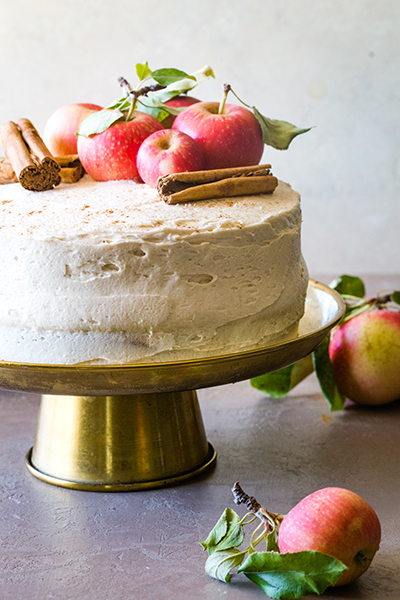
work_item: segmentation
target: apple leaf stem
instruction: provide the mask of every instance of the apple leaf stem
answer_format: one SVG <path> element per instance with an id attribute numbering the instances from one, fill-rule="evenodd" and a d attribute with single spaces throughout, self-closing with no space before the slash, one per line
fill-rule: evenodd
<path id="1" fill-rule="evenodd" d="M 123 76 L 117 79 L 121 86 L 125 91 L 127 97 L 130 101 L 130 106 L 126 116 L 127 121 L 131 120 L 134 111 L 136 107 L 136 103 L 138 99 L 143 96 L 147 97 L 150 92 L 156 92 L 165 89 L 167 86 L 159 83 L 141 87 L 135 90 Z"/>
<path id="2" fill-rule="evenodd" d="M 218 114 L 220 115 L 224 113 L 224 111 L 228 95 L 231 90 L 231 88 L 230 84 L 224 84 L 223 87 L 223 95 L 220 104 L 219 103 Z"/>
<path id="3" fill-rule="evenodd" d="M 284 517 L 282 514 L 269 512 L 257 501 L 255 497 L 251 496 L 244 492 L 238 481 L 236 482 L 232 489 L 235 504 L 239 505 L 244 504 L 248 510 L 261 520 L 262 523 L 265 524 L 267 530 L 277 532 Z"/>
<path id="4" fill-rule="evenodd" d="M 268 145 L 278 150 L 286 150 L 294 138 L 299 135 L 310 131 L 313 127 L 305 128 L 300 128 L 286 121 L 268 118 L 261 114 L 255 106 L 252 106 L 244 102 L 231 87 L 230 90 L 234 95 L 238 101 L 248 108 L 251 109 L 261 128 L 263 142 Z"/>

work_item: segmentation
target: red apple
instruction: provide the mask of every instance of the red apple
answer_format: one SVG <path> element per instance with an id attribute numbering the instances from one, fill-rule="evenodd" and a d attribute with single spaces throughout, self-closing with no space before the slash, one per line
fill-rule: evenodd
<path id="1" fill-rule="evenodd" d="M 140 176 L 145 183 L 152 187 L 156 187 L 158 178 L 166 174 L 200 170 L 204 169 L 204 156 L 198 144 L 190 137 L 182 132 L 170 129 L 165 129 L 155 132 L 145 139 L 139 149 L 137 156 L 137 168 Z"/>
<path id="2" fill-rule="evenodd" d="M 383 309 L 362 313 L 349 320 L 335 330 L 330 340 L 329 351 L 334 373 L 336 384 L 343 394 L 353 401 L 364 404 L 385 404 L 400 398 L 400 311 Z"/>
<path id="3" fill-rule="evenodd" d="M 306 497 L 295 506 L 284 518 L 279 530 L 278 546 L 281 553 L 290 553 L 308 550 L 324 553 L 340 560 L 348 567 L 335 585 L 341 585 L 352 582 L 366 571 L 379 547 L 381 536 L 381 529 L 378 517 L 370 505 L 362 498 L 353 492 L 342 488 L 332 487 L 319 490 Z"/>
<path id="4" fill-rule="evenodd" d="M 177 108 L 186 107 L 201 101 L 191 96 L 183 95 L 179 95 L 165 102 L 166 105 Z M 171 128 L 176 118 L 176 115 L 169 114 L 165 119 L 161 121 L 162 126 L 166 129 Z"/>
<path id="5" fill-rule="evenodd" d="M 264 144 L 262 138 L 261 127 L 252 112 L 242 106 L 226 104 L 222 113 L 218 115 L 219 107 L 218 102 L 199 102 L 188 107 L 177 116 L 172 127 L 183 132 L 195 139 L 203 151 L 206 163 L 206 169 L 213 169 L 253 165 L 259 163 L 263 154 Z"/>
<path id="6" fill-rule="evenodd" d="M 158 130 L 162 129 L 160 122 L 152 116 L 138 111 L 134 111 L 131 120 L 117 122 L 103 132 L 90 137 L 78 136 L 78 154 L 84 169 L 94 180 L 99 181 L 133 179 L 139 176 L 136 163 L 136 159 L 139 148 L 142 143 L 149 135 Z"/>
<path id="7" fill-rule="evenodd" d="M 51 115 L 46 124 L 43 135 L 43 140 L 53 156 L 61 156 L 73 154 L 77 154 L 77 143 L 78 139 L 77 132 L 82 121 L 92 114 L 103 108 L 94 104 L 82 104 L 72 104 L 64 106 L 58 109 Z"/>

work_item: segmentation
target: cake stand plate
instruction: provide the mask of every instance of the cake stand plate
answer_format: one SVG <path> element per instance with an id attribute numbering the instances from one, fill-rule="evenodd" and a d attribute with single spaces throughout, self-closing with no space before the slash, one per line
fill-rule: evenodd
<path id="1" fill-rule="evenodd" d="M 207 441 L 195 389 L 236 382 L 267 373 L 291 364 L 311 353 L 323 340 L 344 314 L 344 303 L 340 295 L 323 284 L 310 280 L 307 296 L 304 316 L 300 322 L 298 335 L 292 339 L 262 348 L 200 359 L 176 362 L 143 364 L 75 366 L 26 364 L 0 361 L 0 387 L 4 389 L 38 393 L 42 394 L 35 444 L 26 456 L 26 464 L 30 472 L 43 481 L 68 488 L 95 491 L 129 491 L 174 485 L 203 473 L 215 464 L 216 452 Z"/>

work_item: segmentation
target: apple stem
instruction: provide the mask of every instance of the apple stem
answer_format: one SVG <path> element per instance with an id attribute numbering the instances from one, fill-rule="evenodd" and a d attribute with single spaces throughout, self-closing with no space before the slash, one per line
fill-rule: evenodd
<path id="1" fill-rule="evenodd" d="M 245 493 L 238 482 L 236 482 L 232 489 L 235 504 L 245 504 L 246 508 L 257 517 L 272 531 L 278 531 L 281 524 L 284 518 L 284 515 L 277 513 L 273 513 L 268 511 L 254 498 Z"/>
<path id="2" fill-rule="evenodd" d="M 221 101 L 219 105 L 218 114 L 223 114 L 225 107 L 226 102 L 229 91 L 231 91 L 231 86 L 228 84 L 224 84 L 223 87 L 223 95 Z"/>
<path id="3" fill-rule="evenodd" d="M 137 99 L 134 95 L 133 98 L 131 102 L 130 107 L 127 113 L 126 120 L 127 121 L 131 120 L 132 116 L 136 106 L 136 101 Z"/>

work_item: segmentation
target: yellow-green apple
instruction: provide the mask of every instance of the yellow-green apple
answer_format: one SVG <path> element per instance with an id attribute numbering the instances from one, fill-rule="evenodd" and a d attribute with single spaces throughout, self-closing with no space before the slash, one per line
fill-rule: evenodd
<path id="1" fill-rule="evenodd" d="M 347 321 L 333 332 L 329 346 L 329 352 L 331 360 L 336 384 L 341 392 L 350 399 L 358 403 L 375 405 L 388 403 L 400 398 L 400 312 L 395 310 L 383 309 L 361 313 Z"/>
<path id="2" fill-rule="evenodd" d="M 147 137 L 156 131 L 162 129 L 160 122 L 154 117 L 148 114 L 137 111 L 133 111 L 131 119 L 117 122 L 101 133 L 88 137 L 78 135 L 78 154 L 82 164 L 87 173 L 96 181 L 134 179 L 139 176 L 136 163 L 137 154 L 140 146 Z"/>
<path id="3" fill-rule="evenodd" d="M 181 108 L 189 106 L 196 103 L 201 101 L 191 96 L 183 95 L 179 95 L 165 102 L 165 104 L 174 108 Z M 171 128 L 175 120 L 176 116 L 177 115 L 169 114 L 166 118 L 161 121 L 162 126 L 166 129 Z"/>
<path id="4" fill-rule="evenodd" d="M 137 156 L 137 169 L 142 180 L 151 187 L 156 187 L 158 178 L 166 174 L 200 170 L 204 169 L 204 156 L 200 147 L 191 137 L 179 131 L 171 129 L 163 129 L 152 134 L 144 140 L 139 149 Z"/>
<path id="5" fill-rule="evenodd" d="M 81 122 L 90 115 L 102 109 L 103 108 L 95 104 L 85 103 L 80 103 L 63 106 L 56 110 L 49 118 L 44 128 L 43 139 L 50 152 L 55 156 L 61 156 L 77 154 L 77 142 L 78 138 L 77 134 Z"/>
<path id="6" fill-rule="evenodd" d="M 308 550 L 324 553 L 340 560 L 348 567 L 335 585 L 343 585 L 356 579 L 366 571 L 379 547 L 381 536 L 381 528 L 379 518 L 373 509 L 363 498 L 351 491 L 336 487 L 329 487 L 317 491 L 304 498 L 285 516 L 279 530 L 278 546 L 281 553 L 291 553 Z"/>
<path id="7" fill-rule="evenodd" d="M 259 163 L 263 154 L 264 144 L 262 138 L 261 127 L 252 112 L 244 107 L 231 104 L 225 104 L 222 113 L 219 113 L 220 105 L 216 102 L 199 102 L 188 107 L 177 116 L 173 124 L 173 128 L 183 132 L 194 138 L 203 151 L 206 163 L 206 169 L 213 169 L 254 165 Z"/>

